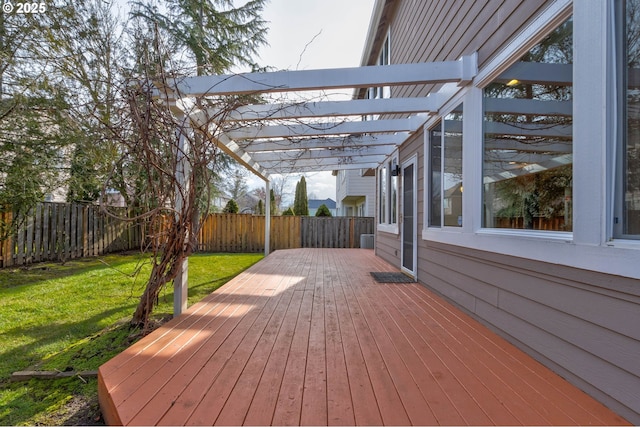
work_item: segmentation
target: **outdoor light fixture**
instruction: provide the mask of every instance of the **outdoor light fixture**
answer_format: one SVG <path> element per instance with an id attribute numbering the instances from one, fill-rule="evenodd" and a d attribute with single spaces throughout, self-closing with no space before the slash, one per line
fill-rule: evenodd
<path id="1" fill-rule="evenodd" d="M 400 166 L 398 165 L 396 165 L 394 169 L 391 170 L 391 176 L 400 176 L 401 174 Z"/>
<path id="2" fill-rule="evenodd" d="M 521 82 L 520 81 L 516 79 L 514 79 L 510 80 L 507 84 L 507 86 L 508 86 L 512 87 L 517 85 Z"/>

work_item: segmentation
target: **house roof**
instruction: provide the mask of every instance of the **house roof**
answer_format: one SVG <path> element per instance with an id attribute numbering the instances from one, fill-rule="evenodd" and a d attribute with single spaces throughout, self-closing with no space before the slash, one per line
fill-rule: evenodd
<path id="1" fill-rule="evenodd" d="M 324 200 L 316 199 L 309 199 L 308 201 L 308 205 L 309 209 L 317 209 L 323 204 L 324 204 L 330 209 L 336 209 L 336 201 L 335 201 L 330 198 L 328 198 Z"/>

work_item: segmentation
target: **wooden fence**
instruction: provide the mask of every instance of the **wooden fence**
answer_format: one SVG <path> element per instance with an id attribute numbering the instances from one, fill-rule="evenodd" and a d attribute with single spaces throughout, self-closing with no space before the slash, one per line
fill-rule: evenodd
<path id="1" fill-rule="evenodd" d="M 128 221 L 115 219 L 100 212 L 97 206 L 90 205 L 59 203 L 40 203 L 32 210 L 18 229 L 4 240 L 0 242 L 0 267 L 29 264 L 44 261 L 60 261 L 140 248 L 142 240 L 142 233 L 139 225 Z M 11 212 L 0 213 L 0 223 L 7 224 L 11 222 Z"/>
<path id="2" fill-rule="evenodd" d="M 42 203 L 32 210 L 18 230 L 0 243 L 0 267 L 20 266 L 45 261 L 64 261 L 72 259 L 138 249 L 152 238 L 150 230 L 155 229 L 149 225 L 116 219 L 100 212 L 97 206 L 89 205 L 58 203 Z M 337 217 L 333 218 L 314 217 L 276 216 L 271 218 L 270 250 L 306 247 L 321 248 L 359 248 L 361 235 L 374 233 L 374 218 Z M 211 214 L 203 221 L 198 238 L 198 250 L 205 252 L 263 252 L 265 244 L 265 217 L 240 214 Z M 0 224 L 11 223 L 11 213 L 0 212 Z"/>
<path id="3" fill-rule="evenodd" d="M 198 250 L 205 252 L 264 252 L 265 244 L 265 217 L 246 214 L 211 214 L 204 221 L 201 227 L 198 240 Z M 292 216 L 275 216 L 271 218 L 270 250 L 300 247 L 300 218 Z"/>
<path id="4" fill-rule="evenodd" d="M 323 248 L 360 248 L 360 234 L 372 234 L 374 230 L 374 219 L 358 217 L 336 217 L 332 218 L 288 216 L 276 216 L 271 218 L 270 250 L 306 247 Z M 199 250 L 209 252 L 264 252 L 265 216 L 234 214 L 213 214 L 208 216 L 202 225 L 199 236 Z"/>

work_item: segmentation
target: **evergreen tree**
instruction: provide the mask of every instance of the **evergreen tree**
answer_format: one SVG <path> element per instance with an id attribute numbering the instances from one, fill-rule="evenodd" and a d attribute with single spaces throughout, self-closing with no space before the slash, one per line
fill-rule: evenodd
<path id="1" fill-rule="evenodd" d="M 162 12 L 153 2 L 136 2 L 135 16 L 143 18 L 159 26 L 161 30 L 168 34 L 177 51 L 186 51 L 190 63 L 196 66 L 196 75 L 219 74 L 225 72 L 235 65 L 248 65 L 254 70 L 258 68 L 251 58 L 256 56 L 258 48 L 266 43 L 267 24 L 261 17 L 265 0 L 250 0 L 243 5 L 236 7 L 233 0 L 164 0 Z"/>
<path id="2" fill-rule="evenodd" d="M 316 217 L 332 217 L 331 211 L 329 209 L 325 204 L 321 204 L 315 214 Z"/>
<path id="3" fill-rule="evenodd" d="M 293 210 L 292 207 L 290 207 L 281 214 L 284 216 L 293 216 L 295 215 Z"/>
<path id="4" fill-rule="evenodd" d="M 270 213 L 271 215 L 275 215 L 277 214 L 276 207 L 277 209 L 275 194 L 273 189 L 270 189 Z"/>
<path id="5" fill-rule="evenodd" d="M 293 208 L 295 215 L 302 216 L 308 216 L 309 214 L 307 193 L 306 180 L 303 175 L 300 180 L 296 185 L 296 190 Z"/>
<path id="6" fill-rule="evenodd" d="M 232 199 L 230 199 L 223 210 L 223 213 L 238 213 L 239 209 L 238 204 Z"/>

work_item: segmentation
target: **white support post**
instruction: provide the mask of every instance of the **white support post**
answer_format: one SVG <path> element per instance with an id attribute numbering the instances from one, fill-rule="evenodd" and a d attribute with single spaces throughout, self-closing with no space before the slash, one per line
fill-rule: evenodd
<path id="1" fill-rule="evenodd" d="M 265 257 L 269 255 L 270 251 L 270 235 L 271 213 L 271 209 L 270 186 L 270 180 L 265 180 L 266 199 L 265 202 Z"/>
<path id="2" fill-rule="evenodd" d="M 187 118 L 185 117 L 182 122 L 182 127 L 177 131 L 179 134 L 179 144 L 177 149 L 176 188 L 175 215 L 179 218 L 183 210 L 185 202 L 184 197 L 188 191 L 189 180 L 188 177 L 191 172 L 187 157 L 188 146 L 186 143 L 186 132 L 188 132 L 187 123 Z M 174 286 L 173 316 L 176 317 L 183 313 L 187 309 L 188 293 L 188 258 L 185 258 L 178 270 L 178 273 L 173 282 Z M 183 243 L 186 244 L 191 236 L 185 235 Z"/>

